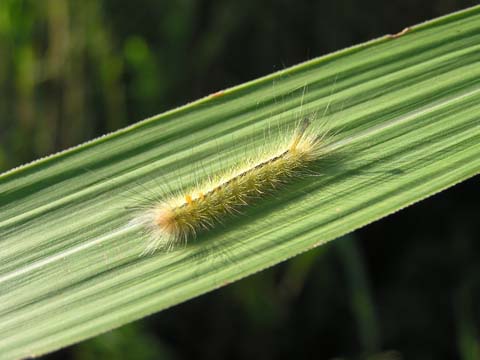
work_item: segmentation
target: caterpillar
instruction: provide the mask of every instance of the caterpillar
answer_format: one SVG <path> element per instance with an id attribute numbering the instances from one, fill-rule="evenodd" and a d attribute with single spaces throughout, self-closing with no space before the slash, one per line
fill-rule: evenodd
<path id="1" fill-rule="evenodd" d="M 146 248 L 142 254 L 151 254 L 158 250 L 171 251 L 181 245 L 186 245 L 191 238 L 195 238 L 198 232 L 210 229 L 222 221 L 225 216 L 240 212 L 240 209 L 278 189 L 279 187 L 304 174 L 316 160 L 320 158 L 328 152 L 329 132 L 324 130 L 319 134 L 312 129 L 310 119 L 304 118 L 294 129 L 292 135 L 259 158 L 251 158 L 246 160 L 241 164 L 223 173 L 206 180 L 198 186 L 175 196 L 166 197 L 151 204 L 133 219 L 131 223 L 141 226 L 147 239 Z"/>

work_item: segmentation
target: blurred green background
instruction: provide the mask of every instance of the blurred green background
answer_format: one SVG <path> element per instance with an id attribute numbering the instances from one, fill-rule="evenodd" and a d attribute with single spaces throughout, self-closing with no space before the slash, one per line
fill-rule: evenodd
<path id="1" fill-rule="evenodd" d="M 167 0 L 0 0 L 0 172 L 85 141 L 214 92 L 327 53 L 390 33 L 396 33 L 405 27 L 473 5 L 476 1 L 444 0 L 359 1 Z M 43 359 L 280 359 L 303 358 L 332 359 L 480 359 L 480 269 L 479 182 L 477 177 L 353 234 L 244 280 L 119 329 L 49 355 Z"/>

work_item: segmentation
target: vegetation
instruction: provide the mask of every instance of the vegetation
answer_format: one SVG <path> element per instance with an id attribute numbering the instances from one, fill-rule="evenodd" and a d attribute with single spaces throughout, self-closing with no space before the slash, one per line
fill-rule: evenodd
<path id="1" fill-rule="evenodd" d="M 331 240 L 477 174 L 480 169 L 479 8 L 473 8 L 404 32 L 299 65 L 173 110 L 111 135 L 0 176 L 0 358 L 21 357 L 43 353 L 74 343 L 222 286 Z M 130 356 L 136 358 L 219 357 L 280 357 L 318 352 L 320 357 L 369 355 L 373 358 L 450 358 L 475 359 L 479 354 L 478 329 L 478 229 L 476 222 L 478 191 L 475 177 L 464 185 L 381 222 L 218 291 L 64 351 L 75 358 Z M 241 16 L 248 6 L 184 2 L 159 7 L 144 0 L 144 7 L 126 2 L 6 1 L 0 3 L 0 52 L 8 54 L 0 64 L 0 82 L 4 95 L 0 101 L 1 161 L 3 170 L 71 146 L 219 88 L 243 81 L 242 71 L 252 77 L 270 72 L 261 67 L 270 62 L 272 37 L 260 31 L 250 66 L 247 57 L 239 61 L 240 71 L 218 66 L 224 58 L 244 53 L 243 47 L 228 48 L 228 43 L 248 35 L 247 24 L 261 22 Z M 181 252 L 138 258 L 144 245 L 136 232 L 123 231 L 132 213 L 125 208 L 162 181 L 168 188 L 192 183 L 192 164 L 200 163 L 213 173 L 234 164 L 248 148 L 260 147 L 268 123 L 293 124 L 300 115 L 327 109 L 325 116 L 348 151 L 334 162 L 319 163 L 323 177 L 305 179 L 287 188 L 282 195 L 259 204 L 216 230 L 201 235 L 196 242 Z M 297 14 L 306 26 L 298 35 L 325 33 Z M 286 44 L 290 33 L 287 26 L 278 36 Z M 353 37 L 339 47 L 359 41 Z"/>

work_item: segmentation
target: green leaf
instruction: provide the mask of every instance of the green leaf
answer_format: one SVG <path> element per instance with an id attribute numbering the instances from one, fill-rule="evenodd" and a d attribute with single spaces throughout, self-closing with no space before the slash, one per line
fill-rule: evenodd
<path id="1" fill-rule="evenodd" d="M 80 146 L 0 175 L 0 358 L 14 358 L 42 354 L 93 336 L 232 282 L 345 234 L 479 173 L 480 163 L 480 6 L 412 28 L 398 36 L 389 36 L 314 60 L 208 97 Z M 176 251 L 140 257 L 145 241 L 137 228 L 127 226 L 132 216 L 131 208 L 143 199 L 194 184 L 196 180 L 229 168 L 275 139 L 285 126 L 292 125 L 301 115 L 318 112 L 334 131 L 336 144 L 344 150 L 332 161 L 318 164 L 323 176 L 306 176 L 246 209 L 241 214 L 202 234 L 187 247 Z"/>

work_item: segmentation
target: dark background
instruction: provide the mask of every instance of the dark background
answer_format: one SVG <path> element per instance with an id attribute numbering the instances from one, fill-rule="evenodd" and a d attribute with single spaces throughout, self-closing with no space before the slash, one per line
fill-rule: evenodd
<path id="1" fill-rule="evenodd" d="M 445 0 L 403 1 L 367 0 L 310 1 L 198 0 L 85 0 L 0 0 L 0 172 L 71 146 L 214 92 L 327 53 L 390 33 L 397 33 L 405 27 L 473 5 L 475 1 Z M 98 337 L 44 357 L 48 359 L 280 359 L 303 358 L 330 359 L 480 359 L 480 270 L 479 181 L 476 177 L 348 236 L 249 278 Z"/>

